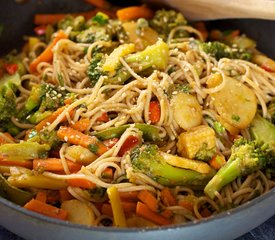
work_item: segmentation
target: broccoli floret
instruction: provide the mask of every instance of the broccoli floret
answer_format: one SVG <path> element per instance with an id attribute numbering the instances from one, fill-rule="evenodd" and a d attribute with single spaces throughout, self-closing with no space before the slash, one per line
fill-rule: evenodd
<path id="1" fill-rule="evenodd" d="M 100 26 L 106 25 L 109 21 L 109 19 L 108 15 L 105 14 L 101 12 L 99 12 L 91 19 L 92 23 L 92 24 L 96 24 Z"/>
<path id="2" fill-rule="evenodd" d="M 214 198 L 215 196 L 215 192 L 218 191 L 227 184 L 233 181 L 238 177 L 247 175 L 258 169 L 262 169 L 273 163 L 274 165 L 275 157 L 275 153 L 274 149 L 275 145 L 275 126 L 260 116 L 256 116 L 256 117 L 252 122 L 250 131 L 253 133 L 254 138 L 253 140 L 249 140 L 242 138 L 235 141 L 233 145 L 231 150 L 232 152 L 230 157 L 226 164 L 222 167 L 206 186 L 204 190 L 209 197 Z"/>
<path id="3" fill-rule="evenodd" d="M 30 95 L 26 101 L 24 108 L 20 110 L 18 115 L 19 119 L 25 120 L 27 118 L 29 122 L 34 123 L 34 124 L 39 122 L 48 116 L 54 111 L 58 108 L 64 105 L 64 101 L 68 98 L 73 97 L 73 95 L 63 88 L 58 86 L 56 86 L 49 84 L 44 83 L 37 86 L 33 86 Z"/>
<path id="4" fill-rule="evenodd" d="M 50 131 L 50 132 L 46 130 L 39 132 L 35 131 L 37 130 L 33 130 L 29 132 L 27 138 L 28 138 L 28 142 L 36 142 L 40 144 L 46 144 L 50 146 L 52 150 L 57 149 L 62 143 L 60 139 L 58 137 L 56 131 Z"/>
<path id="5" fill-rule="evenodd" d="M 80 43 L 92 43 L 98 41 L 108 41 L 112 40 L 112 36 L 111 32 L 107 27 L 97 26 L 91 26 L 91 27 L 79 33 L 76 37 L 76 41 Z"/>
<path id="6" fill-rule="evenodd" d="M 275 98 L 271 99 L 273 100 L 268 104 L 268 112 L 270 116 L 270 119 L 271 123 L 275 124 Z"/>
<path id="7" fill-rule="evenodd" d="M 197 40 L 197 42 L 199 49 L 200 49 L 218 60 L 222 58 L 239 59 L 247 60 L 248 61 L 250 60 L 252 55 L 251 54 L 249 51 L 244 51 L 243 49 L 233 48 L 232 48 L 225 44 L 220 42 L 215 41 L 213 42 L 198 42 Z"/>
<path id="8" fill-rule="evenodd" d="M 200 173 L 196 171 L 175 167 L 167 163 L 156 145 L 152 145 L 146 144 L 134 149 L 130 155 L 132 166 L 135 171 L 144 173 L 150 177 L 154 180 L 165 186 L 179 186 L 177 185 L 186 186 L 192 186 L 198 189 L 203 188 L 211 178 L 215 172 L 211 170 L 208 174 Z"/>
<path id="9" fill-rule="evenodd" d="M 166 10 L 162 9 L 164 10 L 157 10 L 153 18 L 149 23 L 151 27 L 159 33 L 160 37 L 162 37 L 165 41 L 172 29 L 178 26 L 183 26 L 187 24 L 187 22 L 185 18 L 182 14 L 182 13 L 174 11 L 175 10 Z M 186 31 L 180 30 L 175 37 L 185 37 L 189 35 Z"/>
<path id="10" fill-rule="evenodd" d="M 156 44 L 149 46 L 145 49 L 143 51 L 127 55 L 124 59 L 127 64 L 137 73 L 143 74 L 144 73 L 149 74 L 155 69 L 165 69 L 167 65 L 168 61 L 168 45 L 161 40 L 159 40 Z M 114 71 L 108 72 L 103 70 L 103 64 L 105 63 L 106 59 L 103 54 L 97 53 L 91 62 L 87 72 L 90 79 L 94 85 L 100 76 L 107 76 L 103 84 L 122 84 L 129 79 L 131 75 L 123 65 L 119 63 L 118 68 Z"/>
<path id="11" fill-rule="evenodd" d="M 72 30 L 75 31 L 80 31 L 84 29 L 85 29 L 85 18 L 82 16 L 78 16 L 74 18 L 73 16 L 69 15 L 59 21 L 57 25 L 58 29 L 62 29 L 65 30 L 69 27 L 72 27 Z"/>
<path id="12" fill-rule="evenodd" d="M 13 135 L 14 135 L 18 134 L 19 130 L 19 128 L 14 125 L 11 121 L 10 119 L 15 115 L 16 111 L 16 95 L 17 89 L 20 84 L 20 77 L 18 73 L 16 73 L 12 75 L 5 74 L 0 80 L 0 129 L 3 131 L 7 131 Z"/>

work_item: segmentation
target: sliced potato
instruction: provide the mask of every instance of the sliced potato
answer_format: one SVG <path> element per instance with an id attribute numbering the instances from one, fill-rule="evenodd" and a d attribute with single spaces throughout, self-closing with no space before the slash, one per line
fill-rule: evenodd
<path id="1" fill-rule="evenodd" d="M 87 204 L 76 199 L 74 199 L 72 200 L 64 201 L 61 205 L 61 209 L 63 209 L 67 211 L 68 213 L 68 221 L 75 223 L 80 224 L 91 226 L 94 225 L 95 220 L 95 216 L 93 211 Z"/>
<path id="2" fill-rule="evenodd" d="M 245 85 L 239 81 L 233 78 L 224 77 L 225 85 L 222 89 L 214 93 L 210 94 L 214 105 L 222 119 L 223 119 L 229 124 L 239 129 L 244 129 L 248 127 L 254 117 L 256 113 L 257 107 L 257 102 L 256 97 L 253 91 Z M 212 82 L 208 80 L 208 86 L 213 86 Z"/>
<path id="3" fill-rule="evenodd" d="M 231 135 L 235 135 L 239 134 L 240 130 L 240 129 L 235 127 L 227 122 L 225 121 L 227 120 L 225 120 L 218 115 L 216 117 L 217 119 L 222 125 Z"/>
<path id="4" fill-rule="evenodd" d="M 137 32 L 137 23 L 133 21 L 131 22 L 126 22 L 122 25 L 129 38 L 129 42 L 134 43 L 136 47 L 137 50 L 140 51 L 144 49 L 148 46 L 156 43 L 158 39 L 158 35 L 156 31 L 149 27 L 145 27 L 143 30 L 142 34 L 138 35 Z"/>
<path id="5" fill-rule="evenodd" d="M 195 96 L 181 92 L 173 96 L 171 102 L 172 107 L 173 111 L 173 115 L 176 121 L 180 127 L 186 130 L 187 130 L 193 127 L 200 125 L 202 121 L 202 110 L 200 105 Z"/>
<path id="6" fill-rule="evenodd" d="M 161 154 L 167 163 L 173 166 L 181 168 L 189 169 L 202 173 L 209 173 L 211 169 L 209 165 L 206 163 L 201 161 L 189 159 L 173 155 L 167 153 L 161 152 Z"/>
<path id="7" fill-rule="evenodd" d="M 67 146 L 65 153 L 65 158 L 67 158 L 69 160 L 79 163 L 83 165 L 87 165 L 93 162 L 97 157 L 97 156 L 86 148 L 83 147 L 79 145 L 73 145 L 68 147 Z"/>

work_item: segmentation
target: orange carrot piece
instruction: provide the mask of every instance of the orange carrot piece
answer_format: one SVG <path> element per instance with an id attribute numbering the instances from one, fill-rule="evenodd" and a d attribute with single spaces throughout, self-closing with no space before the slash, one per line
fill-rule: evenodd
<path id="1" fill-rule="evenodd" d="M 77 179 L 68 179 L 67 181 L 69 185 L 70 186 L 74 187 L 78 187 L 87 189 L 91 189 L 95 187 L 96 185 L 96 184 L 88 180 L 79 178 L 75 178 Z"/>
<path id="2" fill-rule="evenodd" d="M 79 120 L 73 124 L 70 125 L 71 128 L 72 126 L 72 128 L 81 132 L 83 132 L 88 129 L 88 128 L 90 124 L 90 120 L 87 118 L 83 118 Z"/>
<path id="3" fill-rule="evenodd" d="M 143 191 L 140 191 L 138 195 L 138 199 L 148 206 L 150 210 L 154 211 L 155 212 L 159 211 L 158 210 L 158 201 L 154 195 L 150 192 L 146 190 L 141 190 Z"/>
<path id="4" fill-rule="evenodd" d="M 181 206 L 188 210 L 191 210 L 189 211 L 193 212 L 193 203 L 189 201 L 185 200 L 181 200 L 180 202 L 179 200 L 179 206 Z"/>
<path id="5" fill-rule="evenodd" d="M 152 18 L 154 14 L 152 10 L 149 8 L 145 6 L 130 6 L 132 7 L 128 7 L 120 9 L 116 12 L 118 18 L 123 21 L 126 20 L 131 20 L 141 18 L 149 19 Z"/>
<path id="6" fill-rule="evenodd" d="M 29 67 L 30 68 L 30 72 L 32 73 L 36 72 L 37 65 L 42 62 L 51 62 L 53 58 L 53 54 L 52 50 L 53 48 L 59 40 L 63 39 L 67 39 L 68 37 L 63 31 L 59 31 L 56 36 L 53 40 L 47 47 L 37 58 L 32 61 Z"/>
<path id="7" fill-rule="evenodd" d="M 9 143 L 9 141 L 8 142 L 6 138 L 10 139 L 12 141 L 14 141 L 14 139 L 8 132 L 4 132 L 6 133 L 2 133 L 6 136 L 4 137 L 0 136 L 0 146 L 2 144 Z"/>
<path id="8" fill-rule="evenodd" d="M 33 169 L 36 170 L 43 170 L 57 172 L 63 172 L 64 170 L 61 160 L 62 159 L 54 158 L 50 158 L 46 159 L 34 159 L 33 162 Z M 73 162 L 68 160 L 66 160 L 70 172 L 76 172 L 80 170 L 82 166 L 82 165 Z"/>
<path id="9" fill-rule="evenodd" d="M 123 201 L 121 202 L 122 206 L 124 212 L 127 217 L 131 216 L 135 213 L 136 209 L 136 204 L 135 202 L 131 202 Z M 113 217 L 113 213 L 112 209 L 111 204 L 107 203 L 104 203 L 101 208 L 102 215 L 103 214 L 112 217 Z"/>
<path id="10" fill-rule="evenodd" d="M 59 191 L 60 201 L 61 203 L 65 201 L 70 200 L 74 198 L 68 191 L 67 189 L 60 189 Z"/>
<path id="11" fill-rule="evenodd" d="M 96 7 L 104 9 L 109 9 L 111 6 L 111 4 L 105 0 L 85 0 L 85 2 Z"/>
<path id="12" fill-rule="evenodd" d="M 119 192 L 120 197 L 122 201 L 138 201 L 138 197 L 139 191 L 131 191 L 129 192 Z"/>
<path id="13" fill-rule="evenodd" d="M 104 169 L 101 175 L 102 178 L 109 179 L 113 179 L 113 169 L 110 167 L 108 167 Z"/>
<path id="14" fill-rule="evenodd" d="M 61 139 L 72 144 L 79 145 L 80 145 L 87 148 L 93 147 L 93 152 L 98 155 L 102 155 L 104 153 L 108 150 L 108 148 L 94 136 L 90 136 L 82 133 L 81 132 L 69 127 L 67 127 L 61 126 L 57 132 L 57 136 Z"/>
<path id="15" fill-rule="evenodd" d="M 24 207 L 24 208 L 41 214 L 47 216 L 63 220 L 66 220 L 68 215 L 68 212 L 64 210 L 50 205 L 42 202 L 38 200 L 34 199 L 33 199 L 26 203 Z"/>
<path id="16" fill-rule="evenodd" d="M 194 27 L 198 30 L 199 30 L 203 37 L 204 41 L 206 41 L 208 37 L 208 32 L 207 30 L 204 22 L 198 22 L 194 24 Z"/>
<path id="17" fill-rule="evenodd" d="M 151 101 L 149 107 L 149 119 L 153 124 L 158 122 L 160 119 L 161 114 L 161 110 L 159 101 Z"/>
<path id="18" fill-rule="evenodd" d="M 217 155 L 213 157 L 212 158 L 209 162 L 208 162 L 210 166 L 212 166 L 215 170 L 219 170 L 222 166 L 226 164 L 226 161 L 224 156 L 222 155 Z"/>
<path id="19" fill-rule="evenodd" d="M 87 11 L 88 12 L 71 13 L 67 13 L 49 14 L 35 14 L 34 19 L 34 24 L 37 25 L 43 25 L 54 24 L 66 17 L 68 15 L 75 17 L 80 15 L 86 17 L 84 18 L 88 19 L 94 16 L 95 16 L 98 11 L 96 8 L 95 10 Z"/>
<path id="20" fill-rule="evenodd" d="M 200 213 L 202 217 L 206 218 L 211 216 L 212 214 L 210 210 L 206 208 L 204 208 Z"/>
<path id="21" fill-rule="evenodd" d="M 36 195 L 36 198 L 35 199 L 44 203 L 46 203 L 47 199 L 47 195 L 45 191 L 38 191 Z"/>
<path id="22" fill-rule="evenodd" d="M 9 160 L 5 160 L 1 155 L 0 160 L 0 166 L 13 166 L 24 167 L 30 169 L 32 169 L 33 164 L 32 161 L 24 160 L 26 161 L 21 161 Z"/>
<path id="23" fill-rule="evenodd" d="M 150 210 L 150 208 L 146 205 L 141 202 L 138 202 L 137 205 L 136 210 L 136 214 L 141 217 L 142 217 L 156 224 L 161 225 L 168 225 L 172 223 L 171 221 L 164 217 Z"/>
<path id="24" fill-rule="evenodd" d="M 36 125 L 35 128 L 36 131 L 40 131 L 49 124 L 50 124 L 55 121 L 58 116 L 65 110 L 66 106 L 64 106 L 59 108 L 48 117 L 43 120 Z M 62 119 L 64 120 L 67 118 Z"/>
<path id="25" fill-rule="evenodd" d="M 164 217 L 169 219 L 170 218 L 173 216 L 173 212 L 171 210 L 165 209 L 165 210 L 161 212 L 161 215 Z"/>
<path id="26" fill-rule="evenodd" d="M 102 122 L 108 122 L 110 119 L 107 113 L 108 112 L 103 112 L 101 116 L 98 118 L 97 117 L 97 121 Z"/>
<path id="27" fill-rule="evenodd" d="M 58 190 L 47 190 L 47 203 L 54 204 L 60 201 L 60 194 Z"/>
<path id="28" fill-rule="evenodd" d="M 172 206 L 176 205 L 176 199 L 174 195 L 172 193 L 169 188 L 163 188 L 161 192 L 161 199 L 165 206 Z"/>

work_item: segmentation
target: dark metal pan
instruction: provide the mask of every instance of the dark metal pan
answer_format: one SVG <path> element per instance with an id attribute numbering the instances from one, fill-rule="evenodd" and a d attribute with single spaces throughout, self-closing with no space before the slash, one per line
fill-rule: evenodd
<path id="1" fill-rule="evenodd" d="M 68 240 L 73 239 L 95 239 L 93 240 L 108 239 L 118 240 L 125 239 L 168 239 L 209 239 L 213 240 L 218 239 L 233 239 L 249 231 L 262 223 L 275 214 L 275 188 L 269 192 L 241 206 L 230 211 L 224 212 L 215 217 L 210 218 L 199 222 L 192 222 L 182 225 L 177 225 L 166 227 L 162 227 L 151 229 L 126 229 L 95 227 L 87 227 L 53 219 L 28 211 L 0 197 L 0 210 L 1 214 L 0 221 L 1 225 L 11 231 L 26 239 L 64 239 Z M 12 0 L 8 1 L 0 0 L 0 23 L 4 25 L 4 29 L 0 36 L 0 55 L 6 53 L 12 49 L 20 47 L 22 43 L 22 36 L 32 34 L 34 13 L 48 13 L 85 11 L 93 8 L 79 0 L 38 0 L 40 1 L 32 0 L 19 4 Z M 273 21 L 244 19 L 246 20 L 230 20 L 216 21 L 208 23 L 211 26 L 227 29 L 239 29 L 257 41 L 259 49 L 275 59 L 275 22 Z"/>

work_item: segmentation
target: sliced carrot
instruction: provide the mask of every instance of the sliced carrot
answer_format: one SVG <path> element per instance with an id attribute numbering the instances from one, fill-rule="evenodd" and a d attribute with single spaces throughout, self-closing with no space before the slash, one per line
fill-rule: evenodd
<path id="1" fill-rule="evenodd" d="M 105 9 L 109 9 L 111 6 L 111 4 L 105 0 L 85 0 L 85 2 L 99 8 Z"/>
<path id="2" fill-rule="evenodd" d="M 159 101 L 151 101 L 149 107 L 149 119 L 153 124 L 157 123 L 160 119 L 161 114 L 161 110 Z"/>
<path id="3" fill-rule="evenodd" d="M 47 199 L 47 195 L 45 191 L 38 191 L 36 195 L 36 198 L 35 199 L 44 203 L 46 203 Z"/>
<path id="4" fill-rule="evenodd" d="M 0 158 L 0 166 L 13 166 L 24 167 L 30 169 L 32 169 L 33 164 L 32 161 L 24 160 L 26 161 L 20 161 L 10 160 L 6 160 L 1 157 Z"/>
<path id="5" fill-rule="evenodd" d="M 138 201 L 138 197 L 139 191 L 131 191 L 127 192 L 119 192 L 120 197 L 122 200 L 123 201 Z"/>
<path id="6" fill-rule="evenodd" d="M 122 206 L 124 212 L 127 217 L 132 216 L 135 212 L 136 208 L 136 204 L 135 202 L 131 202 L 123 201 L 121 202 Z M 112 217 L 113 217 L 113 213 L 112 209 L 111 204 L 107 203 L 104 203 L 101 208 L 102 215 L 103 214 Z"/>
<path id="7" fill-rule="evenodd" d="M 113 169 L 110 167 L 106 167 L 108 168 L 105 168 L 101 175 L 102 178 L 107 179 L 113 179 Z"/>
<path id="8" fill-rule="evenodd" d="M 88 148 L 97 155 L 101 155 L 107 151 L 108 151 L 108 148 L 94 136 L 90 136 L 82 133 L 81 132 L 69 127 L 61 126 L 57 132 L 57 136 L 61 139 L 72 144 L 78 145 L 82 145 L 80 146 Z"/>
<path id="9" fill-rule="evenodd" d="M 149 19 L 153 17 L 154 14 L 152 10 L 149 8 L 143 5 L 141 6 L 133 6 L 120 9 L 116 12 L 118 19 L 123 21 L 126 20 L 131 20 L 141 18 Z"/>
<path id="10" fill-rule="evenodd" d="M 141 190 L 143 191 L 140 191 L 138 195 L 138 199 L 148 206 L 150 210 L 154 211 L 155 212 L 159 211 L 158 210 L 158 201 L 154 195 L 150 192 L 146 190 Z"/>
<path id="11" fill-rule="evenodd" d="M 191 210 L 189 211 L 193 212 L 193 203 L 191 201 L 185 200 L 180 200 L 179 202 L 179 206 L 181 206 L 188 210 Z"/>
<path id="12" fill-rule="evenodd" d="M 140 139 L 138 137 L 130 135 L 125 141 L 122 145 L 118 153 L 118 156 L 123 156 L 126 152 L 130 150 L 136 146 L 140 143 Z"/>
<path id="13" fill-rule="evenodd" d="M 79 15 L 83 16 L 87 19 L 91 18 L 91 17 L 95 16 L 98 11 L 97 9 L 89 11 L 85 12 L 73 13 L 69 13 L 47 14 L 35 14 L 34 19 L 35 26 L 36 25 L 43 25 L 54 24 L 61 20 L 67 16 L 70 15 L 74 17 L 79 16 Z"/>
<path id="14" fill-rule="evenodd" d="M 12 141 L 14 141 L 14 138 L 7 132 L 3 133 L 4 136 L 0 136 L 0 146 L 2 144 L 9 143 L 8 139 Z"/>
<path id="15" fill-rule="evenodd" d="M 47 203 L 54 204 L 55 204 L 60 201 L 60 195 L 58 190 L 47 190 Z"/>
<path id="16" fill-rule="evenodd" d="M 101 116 L 98 118 L 97 117 L 97 121 L 102 122 L 108 122 L 110 119 L 107 113 L 108 112 L 103 112 Z"/>
<path id="17" fill-rule="evenodd" d="M 109 148 L 111 148 L 118 142 L 119 138 L 113 138 L 109 139 L 105 140 L 104 139 L 103 144 Z"/>
<path id="18" fill-rule="evenodd" d="M 95 187 L 96 185 L 96 184 L 86 179 L 77 178 L 75 179 L 68 179 L 67 181 L 69 185 L 70 186 L 74 187 L 78 187 L 86 189 L 91 189 Z"/>
<path id="19" fill-rule="evenodd" d="M 50 124 L 54 122 L 59 115 L 65 110 L 66 106 L 64 106 L 59 108 L 48 117 L 43 120 L 36 125 L 35 128 L 36 131 L 40 131 L 45 127 Z M 65 118 L 63 119 L 61 120 L 64 121 L 67 119 Z"/>
<path id="20" fill-rule="evenodd" d="M 59 192 L 60 197 L 60 201 L 61 203 L 65 201 L 73 199 L 73 196 L 69 193 L 67 189 L 60 189 Z"/>
<path id="21" fill-rule="evenodd" d="M 90 120 L 87 118 L 83 118 L 79 120 L 73 124 L 70 125 L 71 128 L 72 126 L 72 128 L 81 132 L 83 132 L 87 130 L 90 124 Z"/>
<path id="22" fill-rule="evenodd" d="M 37 71 L 37 65 L 42 62 L 51 62 L 53 58 L 53 52 L 52 50 L 53 48 L 59 40 L 63 39 L 67 39 L 68 37 L 63 31 L 59 31 L 53 40 L 47 47 L 37 58 L 32 61 L 29 67 L 30 68 L 30 72 L 33 73 Z"/>
<path id="23" fill-rule="evenodd" d="M 161 199 L 165 206 L 172 206 L 176 205 L 176 199 L 174 195 L 172 193 L 169 188 L 163 188 L 161 191 Z"/>
<path id="24" fill-rule="evenodd" d="M 194 24 L 194 27 L 198 30 L 199 30 L 203 37 L 204 41 L 206 41 L 208 37 L 208 32 L 207 30 L 204 22 L 198 22 Z"/>
<path id="25" fill-rule="evenodd" d="M 219 170 L 222 166 L 226 164 L 226 161 L 224 156 L 220 154 L 218 155 L 217 155 L 211 158 L 213 159 L 209 160 L 209 162 L 208 162 L 210 166 L 212 166 L 215 170 Z"/>
<path id="26" fill-rule="evenodd" d="M 173 212 L 170 210 L 166 209 L 160 213 L 163 217 L 170 219 L 173 215 Z"/>
<path id="27" fill-rule="evenodd" d="M 168 225 L 172 223 L 171 221 L 166 218 L 155 212 L 151 211 L 149 207 L 141 202 L 139 202 L 137 203 L 136 212 L 137 216 L 143 217 L 144 218 L 156 224 L 161 225 Z"/>
<path id="28" fill-rule="evenodd" d="M 206 218 L 211 216 L 212 215 L 211 211 L 207 208 L 204 208 L 200 213 L 202 217 Z"/>
<path id="29" fill-rule="evenodd" d="M 62 159 L 54 158 L 50 158 L 46 159 L 34 159 L 33 162 L 33 169 L 36 170 L 42 170 L 56 172 L 63 172 L 64 170 L 61 160 Z M 66 160 L 70 172 L 76 172 L 80 170 L 82 166 L 82 165 L 79 164 L 68 160 Z"/>
<path id="30" fill-rule="evenodd" d="M 50 205 L 42 202 L 38 200 L 34 199 L 31 200 L 25 204 L 24 208 L 44 215 L 47 216 L 63 220 L 66 220 L 68 215 L 68 212 L 64 210 Z"/>

